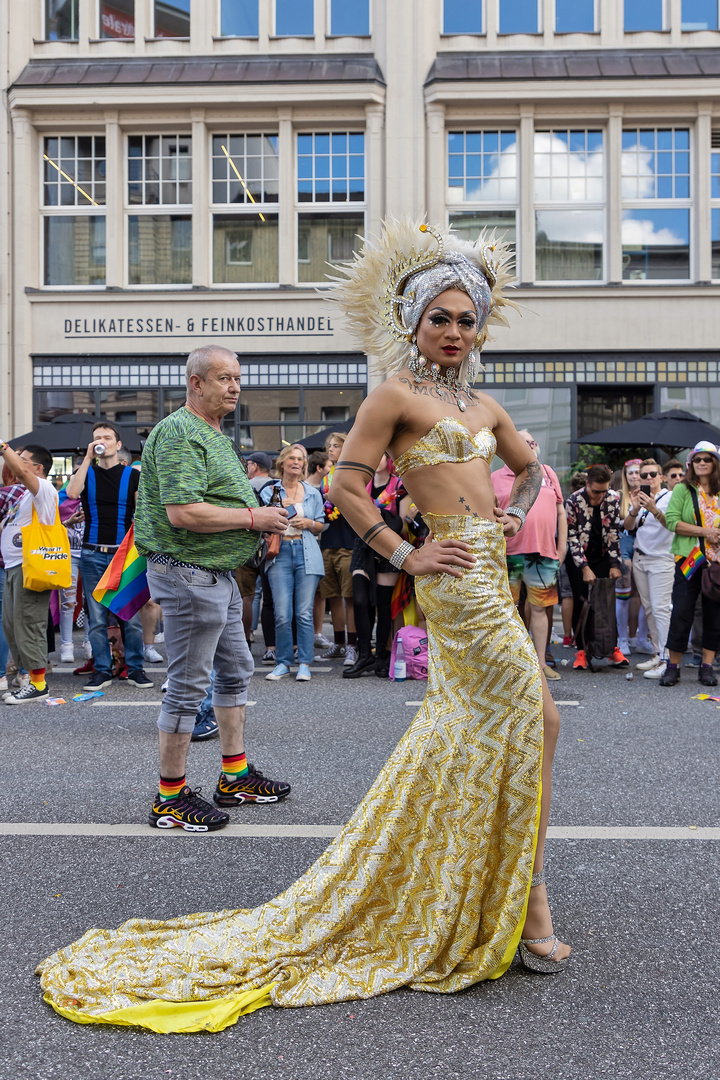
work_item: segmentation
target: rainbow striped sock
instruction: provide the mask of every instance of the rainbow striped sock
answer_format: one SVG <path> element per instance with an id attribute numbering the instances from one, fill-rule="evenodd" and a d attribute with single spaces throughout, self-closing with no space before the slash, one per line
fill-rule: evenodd
<path id="1" fill-rule="evenodd" d="M 37 690 L 41 691 L 46 688 L 46 680 L 45 678 L 46 669 L 29 669 L 30 682 Z"/>
<path id="2" fill-rule="evenodd" d="M 226 778 L 230 781 L 236 781 L 240 779 L 248 773 L 248 769 L 245 752 L 236 755 L 222 756 L 222 770 Z"/>
<path id="3" fill-rule="evenodd" d="M 186 778 L 184 774 L 181 778 L 170 778 L 160 777 L 159 788 L 159 796 L 162 802 L 176 798 L 186 785 Z"/>

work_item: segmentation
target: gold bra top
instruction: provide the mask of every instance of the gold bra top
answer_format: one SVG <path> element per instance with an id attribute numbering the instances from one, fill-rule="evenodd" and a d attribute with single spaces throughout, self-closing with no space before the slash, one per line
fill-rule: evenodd
<path id="1" fill-rule="evenodd" d="M 431 429 L 406 451 L 394 460 L 398 476 L 417 468 L 447 462 L 466 462 L 480 457 L 490 465 L 497 448 L 496 440 L 491 429 L 483 426 L 474 436 L 459 420 L 452 417 L 443 417 Z"/>

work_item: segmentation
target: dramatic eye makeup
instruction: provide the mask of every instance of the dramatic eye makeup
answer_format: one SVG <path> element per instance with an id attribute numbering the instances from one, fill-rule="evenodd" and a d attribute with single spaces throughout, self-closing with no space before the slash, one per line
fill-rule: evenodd
<path id="1" fill-rule="evenodd" d="M 428 314 L 428 321 L 435 326 L 443 325 L 449 321 L 452 315 L 444 309 L 439 308 L 432 311 Z M 476 324 L 476 315 L 472 312 L 464 312 L 458 318 L 458 324 L 465 329 L 473 329 Z"/>

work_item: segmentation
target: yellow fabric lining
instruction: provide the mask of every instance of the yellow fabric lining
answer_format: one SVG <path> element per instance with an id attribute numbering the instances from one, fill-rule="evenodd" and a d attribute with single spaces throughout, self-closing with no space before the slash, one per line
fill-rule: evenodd
<path id="1" fill-rule="evenodd" d="M 249 1014 L 261 1008 L 272 1005 L 271 992 L 276 983 L 270 983 L 262 988 L 208 1001 L 175 1002 L 157 999 L 148 1000 L 144 1003 L 95 1015 L 90 1015 L 71 1008 L 63 1007 L 56 1003 L 50 994 L 44 994 L 44 1000 L 54 1008 L 56 1012 L 68 1019 L 81 1024 L 108 1023 L 120 1026 L 141 1026 L 158 1033 L 187 1033 L 204 1031 L 217 1032 L 236 1023 L 240 1016 Z"/>

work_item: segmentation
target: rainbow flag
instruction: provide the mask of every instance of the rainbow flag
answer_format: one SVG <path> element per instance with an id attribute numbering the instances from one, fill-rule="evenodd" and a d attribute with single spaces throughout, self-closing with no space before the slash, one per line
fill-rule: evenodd
<path id="1" fill-rule="evenodd" d="M 696 545 L 681 564 L 681 570 L 684 576 L 688 579 L 693 575 L 695 571 L 707 561 L 699 545 Z"/>
<path id="2" fill-rule="evenodd" d="M 93 593 L 93 598 L 126 622 L 150 599 L 146 572 L 147 564 L 146 559 L 138 554 L 134 541 L 134 529 L 132 525 L 129 530 Z"/>

